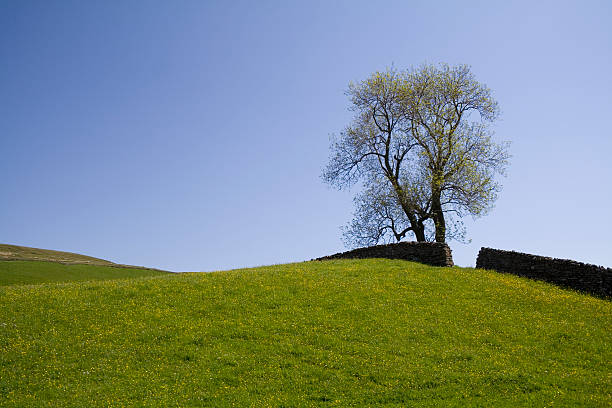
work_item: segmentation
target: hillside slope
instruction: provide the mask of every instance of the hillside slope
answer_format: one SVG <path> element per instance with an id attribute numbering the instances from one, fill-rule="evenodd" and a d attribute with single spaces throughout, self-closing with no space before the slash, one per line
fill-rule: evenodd
<path id="1" fill-rule="evenodd" d="M 33 406 L 270 406 L 457 406 L 611 406 L 612 402 L 612 332 L 612 302 L 512 276 L 465 268 L 438 268 L 397 260 L 340 260 L 292 264 L 213 273 L 173 274 L 124 280 L 0 287 L 0 406 L 12 407 Z"/>
<path id="2" fill-rule="evenodd" d="M 26 285 L 59 282 L 81 281 L 134 278 L 138 277 L 162 275 L 168 273 L 144 268 L 136 268 L 118 267 L 111 265 L 69 264 L 65 264 L 56 262 L 40 261 L 0 261 L 0 286 L 15 285 Z"/>
<path id="3" fill-rule="evenodd" d="M 28 247 L 5 244 L 0 244 L 0 260 L 19 260 L 42 261 L 46 261 L 59 262 L 67 264 L 79 264 L 102 265 L 115 265 L 114 263 L 106 260 L 69 252 L 66 252 Z"/>
<path id="4" fill-rule="evenodd" d="M 74 253 L 12 245 L 0 244 L 0 286 L 22 284 L 35 284 L 51 282 L 85 281 L 90 280 L 101 280 L 123 278 L 132 278 L 165 274 L 166 271 L 142 267 L 117 264 L 101 259 Z"/>

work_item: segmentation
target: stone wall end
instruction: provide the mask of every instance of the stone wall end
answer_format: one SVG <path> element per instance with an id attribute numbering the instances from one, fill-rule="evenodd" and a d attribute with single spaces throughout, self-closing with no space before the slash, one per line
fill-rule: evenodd
<path id="1" fill-rule="evenodd" d="M 612 298 L 612 269 L 601 266 L 583 263 L 567 259 L 560 259 L 511 251 L 482 247 L 479 252 L 476 263 L 476 268 L 493 270 L 548 282 L 560 286 L 566 287 L 606 298 Z"/>
<path id="2" fill-rule="evenodd" d="M 399 242 L 399 243 L 379 245 L 368 247 L 359 248 L 315 259 L 313 260 L 352 259 L 379 258 L 409 260 L 435 266 L 453 266 L 452 252 L 449 246 L 445 243 L 413 242 Z"/>

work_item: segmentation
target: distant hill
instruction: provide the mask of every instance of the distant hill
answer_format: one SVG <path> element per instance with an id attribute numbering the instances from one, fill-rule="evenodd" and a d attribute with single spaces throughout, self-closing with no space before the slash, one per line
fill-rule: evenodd
<path id="1" fill-rule="evenodd" d="M 47 283 L 53 283 L 118 279 L 134 278 L 167 274 L 167 272 L 143 268 L 135 268 L 119 267 L 112 265 L 66 264 L 58 262 L 40 261 L 15 261 L 0 261 L 0 286 L 21 285 L 29 285 Z"/>
<path id="2" fill-rule="evenodd" d="M 102 259 L 74 253 L 4 244 L 0 244 L 0 286 L 77 281 L 102 280 L 151 276 L 168 273 L 167 272 L 151 268 L 118 264 Z"/>
<path id="3" fill-rule="evenodd" d="M 0 260 L 18 260 L 59 262 L 67 264 L 110 265 L 118 265 L 110 261 L 74 253 L 52 250 L 5 244 L 0 244 Z"/>

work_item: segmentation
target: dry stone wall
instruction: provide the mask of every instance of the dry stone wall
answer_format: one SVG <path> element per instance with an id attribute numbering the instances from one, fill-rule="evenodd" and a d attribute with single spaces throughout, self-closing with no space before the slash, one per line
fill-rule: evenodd
<path id="1" fill-rule="evenodd" d="M 478 255 L 476 264 L 476 268 L 489 269 L 539 280 L 597 295 L 603 297 L 612 297 L 612 269 L 565 259 L 559 259 L 482 247 Z"/>
<path id="2" fill-rule="evenodd" d="M 452 254 L 450 249 L 446 243 L 403 242 L 392 244 L 380 245 L 356 249 L 316 259 L 316 260 L 349 259 L 380 258 L 407 260 L 418 262 L 434 266 L 453 266 Z"/>

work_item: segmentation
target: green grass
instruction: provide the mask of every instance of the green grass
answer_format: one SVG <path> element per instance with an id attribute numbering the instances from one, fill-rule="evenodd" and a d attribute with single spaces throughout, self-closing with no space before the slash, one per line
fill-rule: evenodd
<path id="1" fill-rule="evenodd" d="M 612 403 L 612 302 L 513 276 L 466 268 L 437 268 L 397 260 L 341 260 L 303 263 L 205 274 L 181 274 L 118 280 L 0 287 L 0 406 L 107 407 L 267 406 L 272 407 L 405 406 L 487 406 L 502 407 L 579 406 L 610 407 Z"/>
<path id="2" fill-rule="evenodd" d="M 0 286 L 24 284 L 35 284 L 53 282 L 84 281 L 142 277 L 147 276 L 162 275 L 167 273 L 154 270 L 136 268 L 136 269 L 120 267 L 78 264 L 64 264 L 55 262 L 33 261 L 0 261 Z"/>

